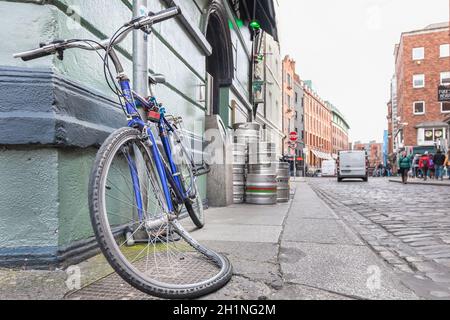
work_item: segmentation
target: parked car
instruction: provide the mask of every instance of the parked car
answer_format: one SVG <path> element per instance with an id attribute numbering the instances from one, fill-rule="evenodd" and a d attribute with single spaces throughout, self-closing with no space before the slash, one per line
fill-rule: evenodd
<path id="1" fill-rule="evenodd" d="M 337 171 L 336 161 L 334 160 L 324 160 L 322 163 L 322 177 L 336 177 Z"/>
<path id="2" fill-rule="evenodd" d="M 361 179 L 365 182 L 369 181 L 368 180 L 369 174 L 369 164 L 367 152 L 363 150 L 356 151 L 343 151 L 339 152 L 337 166 L 338 175 L 337 178 L 338 182 L 341 182 L 345 179 Z"/>

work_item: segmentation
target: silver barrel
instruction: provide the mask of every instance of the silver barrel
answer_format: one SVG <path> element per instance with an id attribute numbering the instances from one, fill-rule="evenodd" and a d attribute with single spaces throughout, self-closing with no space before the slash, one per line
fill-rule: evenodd
<path id="1" fill-rule="evenodd" d="M 247 203 L 251 204 L 264 205 L 272 205 L 277 203 L 277 189 L 276 174 L 247 174 L 246 193 L 245 198 Z"/>
<path id="2" fill-rule="evenodd" d="M 281 162 L 277 164 L 277 201 L 278 203 L 282 203 L 289 202 L 290 198 L 290 164 Z"/>
<path id="3" fill-rule="evenodd" d="M 248 145 L 249 144 L 258 143 L 260 139 L 260 131 L 261 127 L 259 124 L 255 123 L 238 123 L 233 126 L 234 131 L 235 129 L 234 136 L 234 142 L 240 144 L 244 144 Z"/>
<path id="4" fill-rule="evenodd" d="M 245 177 L 246 169 L 245 165 L 233 165 L 233 195 L 234 203 L 237 204 L 244 203 L 245 199 Z"/>
<path id="5" fill-rule="evenodd" d="M 233 164 L 236 165 L 245 165 L 247 162 L 247 148 L 246 144 L 239 144 L 235 143 L 237 144 L 233 144 Z"/>
<path id="6" fill-rule="evenodd" d="M 276 147 L 276 143 L 264 142 L 260 142 L 262 143 L 249 144 L 249 164 L 265 164 L 274 162 L 277 160 Z"/>
<path id="7" fill-rule="evenodd" d="M 277 175 L 278 163 L 274 162 L 268 162 L 270 163 L 250 164 L 248 166 L 248 173 L 251 174 L 270 175 Z"/>

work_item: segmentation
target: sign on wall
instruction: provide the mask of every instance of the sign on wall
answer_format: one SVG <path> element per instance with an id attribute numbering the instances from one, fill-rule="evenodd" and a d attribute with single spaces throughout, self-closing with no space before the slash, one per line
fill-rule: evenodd
<path id="1" fill-rule="evenodd" d="M 441 102 L 450 102 L 450 86 L 445 86 L 441 85 L 443 86 L 439 86 L 438 93 L 438 101 Z"/>

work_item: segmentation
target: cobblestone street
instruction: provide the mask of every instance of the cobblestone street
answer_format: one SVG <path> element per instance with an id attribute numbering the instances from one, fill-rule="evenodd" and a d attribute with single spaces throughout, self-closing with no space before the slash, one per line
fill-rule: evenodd
<path id="1" fill-rule="evenodd" d="M 348 181 L 340 184 L 334 179 L 312 179 L 307 182 L 313 189 L 330 207 L 341 218 L 378 254 L 387 262 L 402 274 L 402 281 L 420 297 L 428 299 L 450 298 L 450 200 L 449 196 L 450 189 L 446 187 L 396 184 L 384 179 L 370 179 L 368 183 L 356 181 Z"/>

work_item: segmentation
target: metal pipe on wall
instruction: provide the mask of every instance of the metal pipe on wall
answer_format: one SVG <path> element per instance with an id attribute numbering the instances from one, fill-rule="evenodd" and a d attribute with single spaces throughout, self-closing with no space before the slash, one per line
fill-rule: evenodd
<path id="1" fill-rule="evenodd" d="M 135 30 L 133 33 L 133 87 L 136 92 L 144 97 L 149 95 L 148 52 L 148 35 L 140 30 Z M 133 17 L 136 17 L 148 14 L 147 4 L 148 4 L 147 0 L 133 0 Z M 142 198 L 146 200 L 148 196 L 147 191 L 149 189 L 148 180 L 143 176 L 138 177 L 142 183 L 143 191 Z M 142 108 L 138 110 L 145 122 L 147 117 L 147 116 Z M 147 202 L 144 201 L 144 210 L 147 210 Z M 139 170 L 139 172 L 145 172 L 145 170 L 143 171 Z"/>
<path id="2" fill-rule="evenodd" d="M 143 96 L 147 96 L 149 94 L 149 90 L 148 71 L 149 67 L 148 62 L 148 35 L 140 30 L 135 30 L 133 33 L 133 86 L 135 91 Z M 147 13 L 148 0 L 133 0 L 133 16 L 136 17 L 141 16 Z M 146 115 L 142 114 L 145 120 Z"/>

